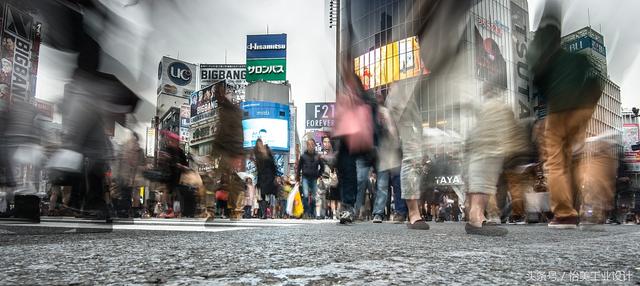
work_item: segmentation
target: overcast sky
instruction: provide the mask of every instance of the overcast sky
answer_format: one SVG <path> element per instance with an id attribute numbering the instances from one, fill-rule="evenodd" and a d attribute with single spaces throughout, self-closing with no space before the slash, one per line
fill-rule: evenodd
<path id="1" fill-rule="evenodd" d="M 306 102 L 333 101 L 335 97 L 334 89 L 335 73 L 335 49 L 334 30 L 328 29 L 326 0 L 188 0 L 180 1 L 158 0 L 141 0 L 138 5 L 123 7 L 127 0 L 106 2 L 122 16 L 126 24 L 116 28 L 114 33 L 104 35 L 107 45 L 105 49 L 121 61 L 136 79 L 128 79 L 126 83 L 148 101 L 155 103 L 157 82 L 157 64 L 162 56 L 166 55 L 194 63 L 225 63 L 225 50 L 227 63 L 245 63 L 246 35 L 266 33 L 268 27 L 269 33 L 288 33 L 287 60 L 287 79 L 291 82 L 293 99 L 298 107 L 298 131 L 302 132 L 304 128 L 304 107 Z M 563 30 L 564 35 L 589 24 L 586 11 L 590 11 L 590 23 L 593 28 L 602 31 L 607 49 L 608 69 L 611 77 L 622 89 L 623 107 L 640 106 L 640 58 L 638 54 L 640 46 L 640 34 L 633 23 L 640 8 L 640 1 L 628 0 L 607 1 L 591 0 L 570 0 L 564 1 L 566 14 Z M 56 100 L 61 98 L 64 83 L 73 67 L 73 58 L 43 46 L 41 50 L 37 92 L 37 98 Z M 543 0 L 529 0 L 531 27 L 535 28 L 541 13 Z M 137 117 L 146 124 L 154 112 L 153 108 L 138 110 Z M 145 125 L 141 123 L 135 131 L 144 134 Z"/>

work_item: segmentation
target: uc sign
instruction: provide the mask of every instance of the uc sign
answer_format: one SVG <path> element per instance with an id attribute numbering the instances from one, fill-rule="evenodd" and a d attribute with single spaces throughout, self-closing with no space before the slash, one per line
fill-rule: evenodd
<path id="1" fill-rule="evenodd" d="M 174 83 L 178 85 L 183 86 L 187 85 L 191 82 L 192 78 L 192 73 L 188 66 L 183 63 L 179 62 L 172 62 L 168 67 L 168 72 L 170 80 Z"/>
<path id="2" fill-rule="evenodd" d="M 319 103 L 307 103 L 306 106 L 305 129 L 317 129 L 325 127 L 333 127 L 335 122 L 334 123 L 335 113 L 335 103 L 331 102 L 323 102 Z"/>

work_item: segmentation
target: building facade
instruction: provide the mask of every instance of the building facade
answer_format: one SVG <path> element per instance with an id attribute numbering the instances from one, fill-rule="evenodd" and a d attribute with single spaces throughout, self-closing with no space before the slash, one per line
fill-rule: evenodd
<path id="1" fill-rule="evenodd" d="M 524 58 L 530 37 L 527 0 L 475 0 L 466 15 L 468 20 L 459 24 L 465 27 L 451 27 L 451 29 L 464 28 L 465 32 L 460 42 L 460 54 L 456 60 L 456 75 L 431 73 L 420 57 L 420 49 L 429 49 L 429 43 L 420 44 L 416 32 L 420 15 L 414 12 L 417 1 L 409 0 L 380 1 L 354 0 L 340 2 L 339 64 L 343 66 L 345 59 L 349 60 L 365 88 L 383 96 L 391 97 L 399 93 L 414 93 L 421 116 L 423 130 L 435 130 L 449 135 L 453 139 L 445 143 L 430 144 L 425 137 L 425 150 L 427 154 L 447 157 L 453 166 L 452 172 L 460 174 L 460 163 L 464 148 L 464 140 L 474 126 L 475 118 L 473 108 L 467 103 L 478 103 L 484 100 L 483 94 L 489 90 L 493 93 L 498 93 L 505 102 L 510 105 L 518 118 L 533 117 L 533 108 L 536 104 L 536 99 L 532 97 L 528 67 Z M 338 86 L 337 97 L 344 87 Z"/>

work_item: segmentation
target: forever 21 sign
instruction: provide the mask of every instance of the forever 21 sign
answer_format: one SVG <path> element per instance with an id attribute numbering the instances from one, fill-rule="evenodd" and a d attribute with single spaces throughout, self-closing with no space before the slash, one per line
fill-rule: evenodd
<path id="1" fill-rule="evenodd" d="M 335 109 L 335 102 L 323 102 L 321 103 L 307 103 L 306 106 L 305 129 L 319 129 L 325 127 L 334 127 Z"/>

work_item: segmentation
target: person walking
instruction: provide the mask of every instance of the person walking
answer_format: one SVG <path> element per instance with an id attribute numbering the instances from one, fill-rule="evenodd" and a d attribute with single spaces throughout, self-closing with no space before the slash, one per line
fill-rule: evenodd
<path id="1" fill-rule="evenodd" d="M 560 5 L 557 1 L 547 1 L 540 24 L 528 49 L 527 60 L 533 74 L 533 83 L 545 98 L 548 105 L 548 114 L 545 120 L 543 139 L 544 152 L 546 159 L 544 166 L 547 175 L 551 209 L 555 216 L 547 226 L 554 229 L 576 229 L 579 221 L 579 214 L 576 204 L 583 181 L 580 177 L 587 174 L 579 174 L 579 170 L 586 170 L 577 162 L 573 162 L 573 150 L 584 145 L 587 127 L 596 106 L 602 94 L 602 88 L 593 65 L 585 55 L 568 52 L 561 48 L 561 25 L 562 21 Z M 610 171 L 590 174 L 596 176 L 606 176 Z"/>
<path id="2" fill-rule="evenodd" d="M 320 157 L 320 155 L 315 152 L 315 139 L 308 139 L 306 143 L 306 150 L 300 157 L 296 172 L 297 180 L 301 182 L 302 190 L 304 212 L 307 217 L 314 217 L 316 203 L 317 187 L 318 180 L 324 169 L 324 164 Z"/>
<path id="3" fill-rule="evenodd" d="M 278 189 L 276 185 L 277 169 L 272 152 L 268 146 L 264 144 L 262 140 L 258 139 L 256 142 L 254 150 L 254 155 L 257 171 L 257 187 L 259 188 L 261 197 L 260 200 L 260 212 L 262 220 L 267 218 L 267 209 L 270 196 L 277 195 Z"/>

